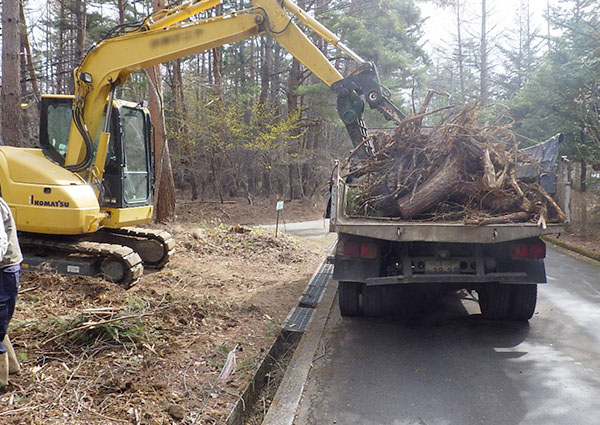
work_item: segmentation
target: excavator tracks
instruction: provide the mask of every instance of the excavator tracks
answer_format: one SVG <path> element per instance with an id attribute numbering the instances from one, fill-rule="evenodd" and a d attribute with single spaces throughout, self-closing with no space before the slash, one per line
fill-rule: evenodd
<path id="1" fill-rule="evenodd" d="M 136 284 L 143 273 L 143 265 L 141 257 L 131 247 L 93 241 L 80 241 L 52 239 L 47 237 L 36 237 L 30 234 L 19 234 L 19 241 L 24 257 L 22 267 L 24 271 L 35 270 L 45 270 L 45 266 L 61 274 L 73 274 L 95 276 L 100 276 L 127 289 Z"/>
<path id="2" fill-rule="evenodd" d="M 139 254 L 143 261 L 144 267 L 156 269 L 162 269 L 173 254 L 175 249 L 175 241 L 167 231 L 133 227 L 126 227 L 118 229 L 103 229 L 92 235 L 94 241 L 121 245 L 129 247 Z"/>

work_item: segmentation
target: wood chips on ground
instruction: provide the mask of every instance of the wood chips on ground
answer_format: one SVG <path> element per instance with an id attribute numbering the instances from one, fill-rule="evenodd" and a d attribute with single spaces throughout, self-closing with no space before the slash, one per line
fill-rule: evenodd
<path id="1" fill-rule="evenodd" d="M 178 241 L 177 253 L 164 270 L 146 273 L 136 287 L 126 291 L 101 279 L 38 273 L 24 273 L 16 312 L 9 331 L 23 368 L 20 374 L 11 377 L 12 384 L 0 397 L 0 424 L 149 424 L 193 423 L 199 410 L 198 424 L 222 424 L 230 408 L 249 381 L 258 362 L 279 333 L 282 322 L 301 294 L 310 276 L 322 260 L 328 243 L 302 240 L 284 234 L 276 238 L 270 232 L 226 225 L 207 226 L 189 223 L 168 228 Z M 229 354 L 235 348 L 236 361 L 231 376 L 221 382 L 216 382 Z"/>

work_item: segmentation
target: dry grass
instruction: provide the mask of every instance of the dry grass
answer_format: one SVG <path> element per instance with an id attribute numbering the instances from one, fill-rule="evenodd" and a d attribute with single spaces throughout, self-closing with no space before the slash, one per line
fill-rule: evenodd
<path id="1" fill-rule="evenodd" d="M 202 406 L 202 413 L 197 424 L 222 424 L 229 408 L 250 378 L 257 363 L 278 332 L 281 322 L 296 302 L 310 275 L 320 261 L 326 245 L 285 236 L 274 238 L 272 234 L 262 231 L 233 229 L 229 226 L 209 227 L 189 224 L 170 227 L 179 244 L 177 254 L 165 270 L 146 274 L 138 285 L 128 291 L 96 278 L 66 277 L 53 274 L 23 274 L 22 290 L 10 333 L 23 366 L 21 374 L 12 378 L 12 386 L 0 396 L 0 424 L 29 424 L 160 424 L 175 423 L 176 406 L 182 407 L 185 418 L 182 423 L 191 423 Z M 228 352 L 237 345 L 237 369 L 230 378 L 211 389 L 225 362 Z"/>

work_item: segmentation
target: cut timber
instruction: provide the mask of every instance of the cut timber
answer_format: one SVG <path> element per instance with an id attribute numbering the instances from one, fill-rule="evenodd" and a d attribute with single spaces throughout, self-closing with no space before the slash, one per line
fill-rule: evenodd
<path id="1" fill-rule="evenodd" d="M 498 224 L 504 224 L 520 222 L 526 221 L 528 218 L 528 213 L 523 211 L 517 212 L 500 216 L 482 219 L 475 221 L 467 221 L 467 224 L 483 225 Z"/>
<path id="2" fill-rule="evenodd" d="M 549 205 L 550 205 L 558 217 L 558 222 L 565 222 L 567 218 L 566 214 L 564 213 L 560 207 L 554 200 L 551 196 L 550 196 L 538 185 L 540 192 Z"/>
<path id="3" fill-rule="evenodd" d="M 402 218 L 410 218 L 432 209 L 440 203 L 447 199 L 455 190 L 461 174 L 458 160 L 453 155 L 449 155 L 443 166 L 431 175 L 429 179 L 412 193 L 405 195 L 395 203 Z"/>
<path id="4" fill-rule="evenodd" d="M 537 223 L 543 228 L 548 223 L 564 222 L 567 218 L 552 198 L 535 180 L 518 179 L 517 172 L 525 163 L 535 167 L 536 160 L 529 154 L 518 149 L 517 138 L 502 115 L 491 121 L 487 115 L 483 121 L 480 116 L 481 108 L 476 102 L 426 113 L 431 93 L 416 114 L 403 120 L 393 132 L 372 133 L 367 140 L 373 151 L 369 157 L 360 159 L 349 157 L 344 165 L 346 182 L 351 184 L 346 206 L 348 216 L 399 217 L 404 220 L 473 223 L 507 223 L 522 222 Z M 545 143 L 554 142 L 554 137 Z M 548 160 L 556 161 L 554 156 Z"/>

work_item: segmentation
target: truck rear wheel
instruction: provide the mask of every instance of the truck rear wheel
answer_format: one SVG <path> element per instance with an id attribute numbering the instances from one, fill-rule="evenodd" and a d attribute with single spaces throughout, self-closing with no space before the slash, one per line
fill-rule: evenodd
<path id="1" fill-rule="evenodd" d="M 384 299 L 383 288 L 380 286 L 364 286 L 362 293 L 362 312 L 365 316 L 376 317 L 382 316 L 384 313 Z"/>
<path id="2" fill-rule="evenodd" d="M 533 315 L 535 311 L 537 299 L 537 284 L 520 284 L 518 285 L 512 285 L 508 313 L 508 318 L 512 320 L 525 321 L 529 320 Z"/>
<path id="3" fill-rule="evenodd" d="M 338 298 L 340 313 L 343 316 L 356 316 L 360 315 L 359 297 L 361 284 L 357 282 L 340 281 L 338 289 Z"/>
<path id="4" fill-rule="evenodd" d="M 510 300 L 511 298 L 511 286 L 495 283 L 483 285 L 477 291 L 479 295 L 479 301 L 481 312 L 483 317 L 488 319 L 497 320 L 505 319 L 508 317 Z"/>

